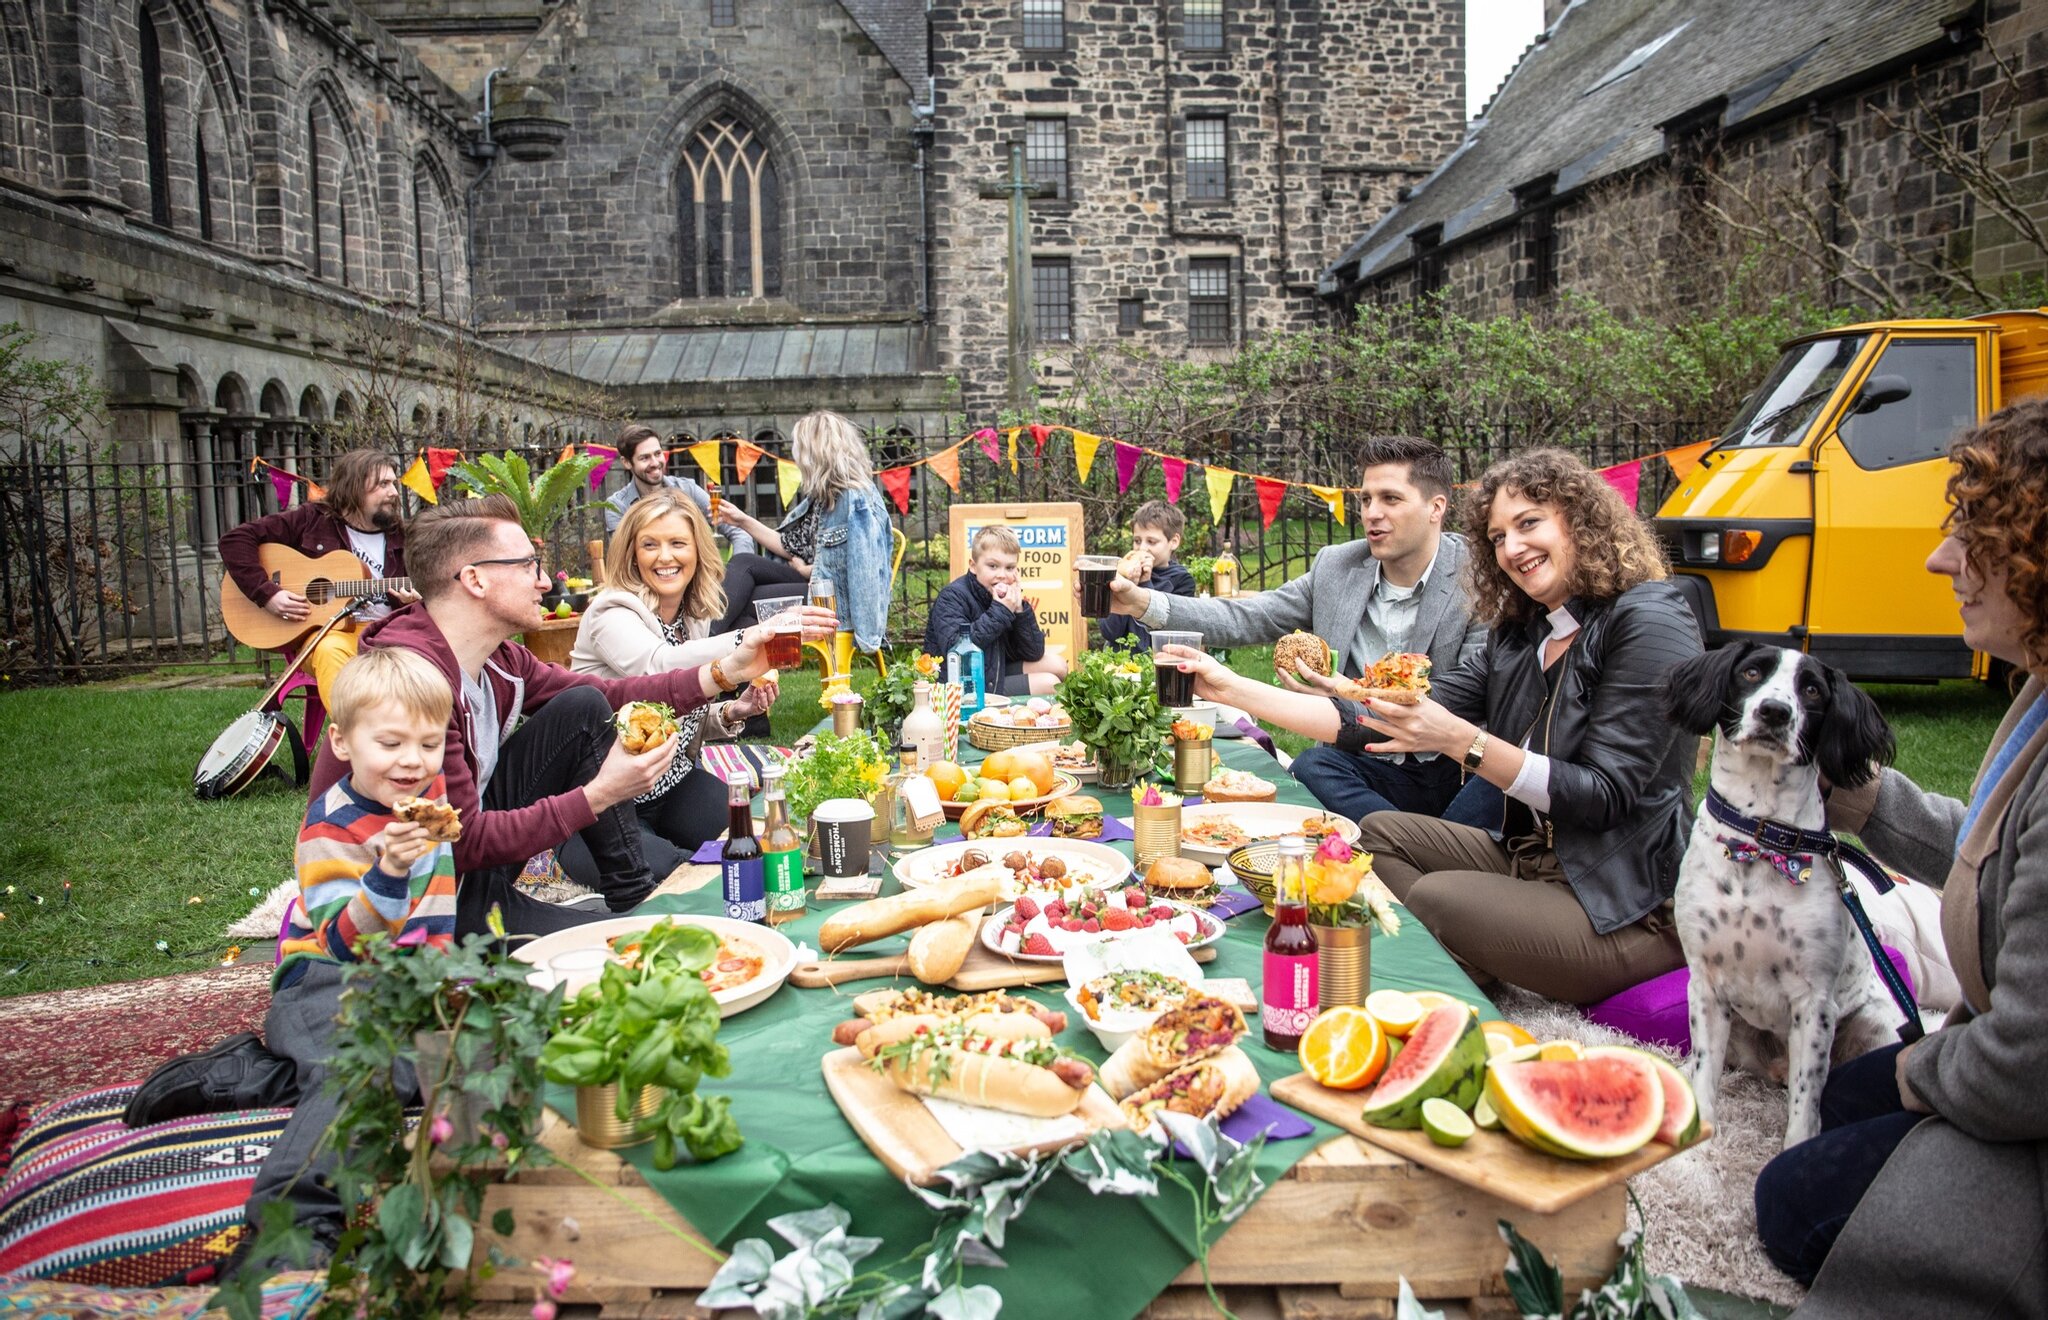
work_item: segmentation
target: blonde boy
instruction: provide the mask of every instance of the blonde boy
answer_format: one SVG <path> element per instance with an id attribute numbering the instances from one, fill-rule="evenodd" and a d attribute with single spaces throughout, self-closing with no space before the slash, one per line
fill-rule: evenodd
<path id="1" fill-rule="evenodd" d="M 1014 531 L 1001 525 L 981 528 L 970 545 L 970 570 L 944 588 L 932 603 L 923 650 L 930 655 L 943 656 L 966 634 L 983 652 L 986 690 L 1016 697 L 1050 693 L 1068 670 L 1065 660 L 1047 653 L 1044 634 L 1031 604 L 1020 591 L 1018 567 L 1022 547 Z"/>

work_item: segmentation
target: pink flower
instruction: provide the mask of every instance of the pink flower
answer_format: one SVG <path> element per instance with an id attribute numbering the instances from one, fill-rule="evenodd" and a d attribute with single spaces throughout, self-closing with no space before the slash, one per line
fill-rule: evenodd
<path id="1" fill-rule="evenodd" d="M 556 1320 L 557 1314 L 557 1307 L 553 1301 L 545 1299 L 535 1301 L 531 1311 L 533 1320 Z"/>
<path id="2" fill-rule="evenodd" d="M 1159 806 L 1163 804 L 1159 790 L 1156 786 L 1148 784 L 1139 800 L 1139 805 L 1154 806 Z"/>
<path id="3" fill-rule="evenodd" d="M 1323 860 L 1340 863 L 1347 863 L 1352 859 L 1353 851 L 1348 842 L 1338 832 L 1332 831 L 1324 835 L 1317 850 L 1317 856 Z"/>
<path id="4" fill-rule="evenodd" d="M 534 1263 L 536 1267 L 547 1272 L 546 1288 L 549 1294 L 556 1299 L 563 1297 L 576 1272 L 573 1262 L 566 1258 L 559 1259 L 544 1257 L 536 1257 Z"/>
<path id="5" fill-rule="evenodd" d="M 437 1113 L 431 1121 L 429 1129 L 429 1139 L 434 1145 L 444 1144 L 452 1138 L 454 1131 L 451 1120 L 444 1114 Z"/>
<path id="6" fill-rule="evenodd" d="M 506 1150 L 510 1144 L 509 1139 L 504 1132 L 492 1132 L 491 1143 L 494 1148 L 500 1151 Z"/>

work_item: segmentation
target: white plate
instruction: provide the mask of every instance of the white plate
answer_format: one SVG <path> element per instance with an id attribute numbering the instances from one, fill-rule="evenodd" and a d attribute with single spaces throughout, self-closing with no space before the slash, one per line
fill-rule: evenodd
<path id="1" fill-rule="evenodd" d="M 547 969 L 548 961 L 568 951 L 589 949 L 610 952 L 610 942 L 622 935 L 646 931 L 662 920 L 703 927 L 721 938 L 733 937 L 748 942 L 765 956 L 764 972 L 747 982 L 714 994 L 722 1017 L 731 1017 L 765 1000 L 781 985 L 796 964 L 796 948 L 786 935 L 768 926 L 721 917 L 675 914 L 627 916 L 577 926 L 523 943 L 512 952 L 514 957 L 537 967 L 529 978 L 542 989 L 551 989 L 555 979 Z M 568 988 L 572 994 L 581 989 L 585 978 L 570 978 Z"/>
<path id="2" fill-rule="evenodd" d="M 1037 964 L 1062 964 L 1065 955 L 1029 955 L 1005 952 L 1000 946 L 1000 935 L 1013 909 L 1012 903 L 999 909 L 982 926 L 981 939 L 984 946 L 996 954 L 1016 961 Z M 1183 947 L 1190 951 L 1206 947 L 1220 939 L 1224 931 L 1222 920 L 1207 911 L 1188 904 L 1155 898 L 1153 901 L 1193 914 L 1204 934 Z M 1109 942 L 1117 937 L 1115 933 L 1103 932 L 1099 938 Z"/>
<path id="3" fill-rule="evenodd" d="M 1107 886 L 1119 884 L 1131 874 L 1131 860 L 1114 847 L 1086 840 L 1026 837 L 960 841 L 922 848 L 899 859 L 892 867 L 896 880 L 907 889 L 923 888 L 946 878 L 945 872 L 969 849 L 979 849 L 996 862 L 1013 849 L 1021 849 L 1038 857 L 1059 856 L 1071 866 L 1080 865 L 1103 877 Z M 1005 900 L 1013 899 L 1015 895 L 1006 893 Z"/>
<path id="4" fill-rule="evenodd" d="M 1319 809 L 1279 803 L 1204 803 L 1183 807 L 1182 814 L 1183 831 L 1204 819 L 1223 818 L 1231 820 L 1255 840 L 1275 837 L 1298 830 L 1303 821 L 1318 815 L 1331 815 L 1346 841 L 1355 845 L 1361 836 L 1357 823 Z M 1226 864 L 1230 848 L 1206 847 L 1190 843 L 1183 837 L 1180 846 L 1180 855 L 1214 866 Z"/>

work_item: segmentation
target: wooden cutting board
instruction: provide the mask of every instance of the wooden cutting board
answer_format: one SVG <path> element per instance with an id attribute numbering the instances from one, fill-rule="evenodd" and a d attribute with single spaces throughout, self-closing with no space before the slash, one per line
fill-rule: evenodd
<path id="1" fill-rule="evenodd" d="M 896 1176 L 924 1186 L 935 1181 L 936 1171 L 965 1153 L 919 1098 L 905 1092 L 868 1066 L 856 1048 L 846 1047 L 825 1055 L 821 1064 L 828 1091 L 870 1151 Z M 1008 1153 L 1027 1155 L 1053 1152 L 1082 1142 L 1096 1130 L 1126 1126 L 1121 1110 L 1098 1086 L 1091 1086 L 1076 1114 L 1085 1130 L 1063 1138 L 1006 1147 Z"/>
<path id="2" fill-rule="evenodd" d="M 1065 976 L 1063 964 L 1017 961 L 993 952 L 977 940 L 958 974 L 944 984 L 949 988 L 967 993 L 1061 982 Z M 830 987 L 849 981 L 876 979 L 912 979 L 906 953 L 865 957 L 849 953 L 818 962 L 798 963 L 788 978 L 791 984 L 810 989 Z M 1216 956 L 1216 947 L 1212 945 L 1190 952 L 1196 962 L 1211 962 Z"/>
<path id="3" fill-rule="evenodd" d="M 1439 1147 L 1422 1131 L 1378 1128 L 1362 1121 L 1365 1091 L 1339 1091 L 1322 1086 L 1302 1072 L 1270 1084 L 1271 1096 L 1332 1124 L 1372 1144 L 1509 1203 L 1537 1213 L 1552 1214 L 1668 1159 L 1678 1151 L 1656 1141 L 1629 1156 L 1601 1161 L 1570 1161 L 1535 1151 L 1504 1133 L 1478 1130 L 1463 1147 Z M 1705 1125 L 1699 1141 L 1711 1137 L 1711 1125 Z"/>

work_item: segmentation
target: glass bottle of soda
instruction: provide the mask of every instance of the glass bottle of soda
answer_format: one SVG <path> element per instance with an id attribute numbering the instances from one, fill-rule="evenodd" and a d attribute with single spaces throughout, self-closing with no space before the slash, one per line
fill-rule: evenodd
<path id="1" fill-rule="evenodd" d="M 1303 836 L 1291 835 L 1278 839 L 1279 855 L 1275 870 L 1276 916 L 1266 936 L 1262 965 L 1262 1011 L 1264 1042 L 1271 1049 L 1292 1053 L 1320 1010 L 1318 946 L 1308 921 L 1306 864 L 1307 842 Z"/>
<path id="2" fill-rule="evenodd" d="M 736 776 L 729 784 L 729 833 L 722 852 L 722 883 L 727 917 L 737 920 L 765 923 L 768 918 L 765 891 L 765 867 L 763 850 L 754 833 L 750 802 L 750 784 L 744 776 Z"/>
<path id="3" fill-rule="evenodd" d="M 770 766 L 763 769 L 765 807 L 760 841 L 763 857 L 768 925 L 778 925 L 801 917 L 805 911 L 804 842 L 790 822 L 782 782 L 783 769 L 779 766 Z"/>
<path id="4" fill-rule="evenodd" d="M 1217 557 L 1212 570 L 1212 595 L 1220 599 L 1232 598 L 1238 594 L 1239 564 L 1233 552 L 1230 540 L 1225 538 L 1221 552 Z"/>

